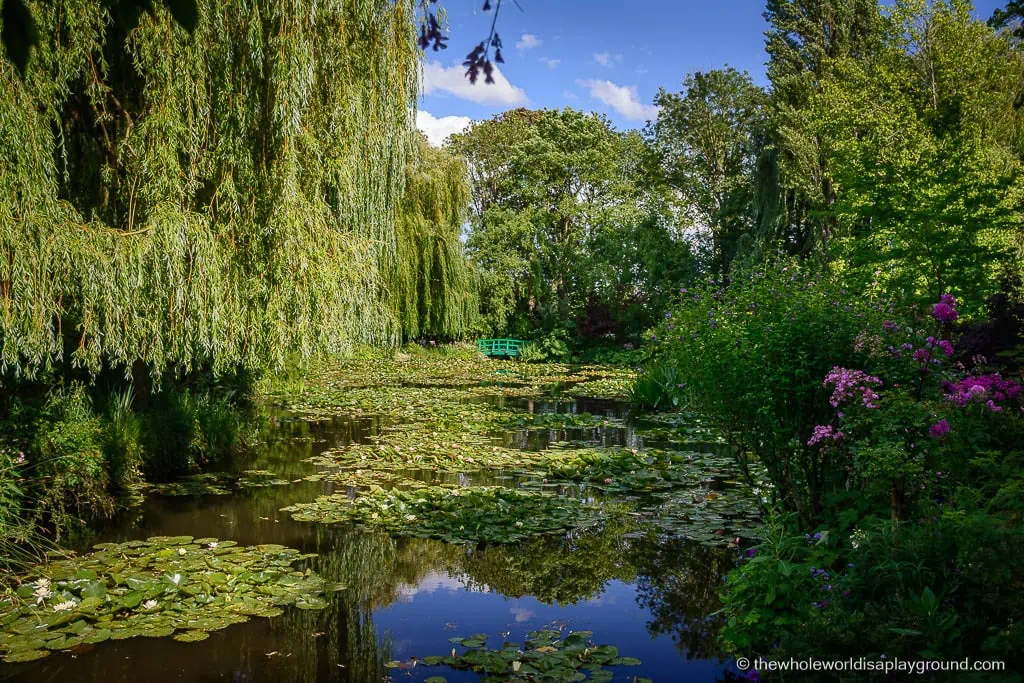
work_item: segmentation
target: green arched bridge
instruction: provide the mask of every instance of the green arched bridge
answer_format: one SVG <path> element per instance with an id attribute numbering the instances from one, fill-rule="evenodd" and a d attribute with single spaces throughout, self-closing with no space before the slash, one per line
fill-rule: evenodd
<path id="1" fill-rule="evenodd" d="M 482 339 L 477 341 L 477 346 L 479 351 L 484 354 L 491 357 L 517 357 L 521 349 L 527 342 L 523 340 L 511 339 Z"/>

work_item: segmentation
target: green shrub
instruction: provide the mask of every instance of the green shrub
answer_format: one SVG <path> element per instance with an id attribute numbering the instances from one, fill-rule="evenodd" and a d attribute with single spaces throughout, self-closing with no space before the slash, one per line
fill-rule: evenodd
<path id="1" fill-rule="evenodd" d="M 630 387 L 629 392 L 629 400 L 633 405 L 650 410 L 673 410 L 679 407 L 681 398 L 681 376 L 679 372 L 674 366 L 666 364 L 653 364 L 644 369 Z"/>
<path id="2" fill-rule="evenodd" d="M 129 388 L 109 396 L 105 419 L 103 439 L 103 449 L 108 462 L 111 484 L 115 489 L 122 488 L 137 482 L 141 479 L 142 456 L 142 425 L 138 416 L 133 411 L 134 392 Z"/>
<path id="3" fill-rule="evenodd" d="M 851 296 L 826 277 L 809 273 L 798 262 L 788 261 L 766 266 L 764 270 L 740 274 L 730 283 L 713 280 L 694 291 L 683 290 L 680 304 L 670 312 L 650 340 L 659 345 L 654 360 L 678 369 L 684 406 L 706 415 L 732 444 L 741 460 L 754 452 L 767 469 L 780 503 L 788 510 L 798 510 L 808 524 L 821 512 L 824 494 L 836 482 L 821 478 L 827 467 L 821 452 L 806 445 L 815 425 L 828 423 L 833 414 L 822 379 L 835 364 L 855 368 L 864 354 L 854 348 L 857 334 L 874 320 L 881 322 L 881 306 L 860 296 Z"/>
<path id="4" fill-rule="evenodd" d="M 517 357 L 518 360 L 527 363 L 537 363 L 546 361 L 546 357 L 537 344 L 533 342 L 529 342 L 522 346 Z"/>
<path id="5" fill-rule="evenodd" d="M 93 412 L 91 402 L 83 386 L 76 384 L 67 389 L 59 388 L 52 391 L 41 410 L 35 426 L 35 435 L 32 441 L 35 515 L 49 522 L 59 536 L 62 531 L 78 526 L 83 520 L 108 518 L 114 512 L 114 502 L 108 490 L 110 480 L 103 448 L 103 433 L 101 421 Z"/>
<path id="6" fill-rule="evenodd" d="M 210 393 L 195 394 L 186 389 L 165 392 L 156 396 L 142 417 L 143 470 L 148 480 L 164 481 L 204 467 L 213 465 L 237 450 L 242 432 L 243 419 L 231 400 L 231 396 L 216 396 Z"/>

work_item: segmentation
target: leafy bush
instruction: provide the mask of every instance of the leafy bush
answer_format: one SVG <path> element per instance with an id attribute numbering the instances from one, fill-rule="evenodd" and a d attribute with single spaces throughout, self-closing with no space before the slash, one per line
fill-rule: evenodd
<path id="1" fill-rule="evenodd" d="M 629 399 L 632 404 L 650 410 L 673 410 L 680 405 L 682 385 L 680 372 L 673 366 L 665 364 L 655 364 L 645 369 L 632 384 L 629 391 Z"/>
<path id="2" fill-rule="evenodd" d="M 814 426 L 827 421 L 832 415 L 822 378 L 834 365 L 854 366 L 864 354 L 855 349 L 856 334 L 873 320 L 881 321 L 882 305 L 851 296 L 825 276 L 811 274 L 796 262 L 780 262 L 762 270 L 739 275 L 730 283 L 713 279 L 695 291 L 681 290 L 681 301 L 654 333 L 652 342 L 659 344 L 655 359 L 678 370 L 684 404 L 710 418 L 735 448 L 743 466 L 748 455 L 754 452 L 768 470 L 780 503 L 787 509 L 798 510 L 808 524 L 821 512 L 825 493 L 839 484 L 829 479 L 821 451 L 806 444 Z"/>
<path id="3" fill-rule="evenodd" d="M 135 483 L 141 479 L 142 453 L 142 427 L 140 419 L 133 411 L 134 393 L 129 387 L 120 393 L 112 394 L 108 399 L 103 438 L 103 448 L 108 464 L 111 484 L 115 488 L 123 488 L 128 485 Z"/>
<path id="4" fill-rule="evenodd" d="M 891 320 L 868 324 L 852 344 L 864 363 L 855 367 L 834 366 L 824 377 L 831 414 L 806 434 L 806 445 L 818 452 L 824 478 L 838 484 L 827 489 L 815 534 L 799 535 L 800 519 L 767 525 L 765 539 L 748 562 L 731 574 L 723 597 L 729 624 L 723 638 L 736 652 L 806 657 L 882 656 L 915 659 L 999 659 L 1012 671 L 1023 665 L 1024 634 L 1013 625 L 1024 606 L 1019 588 L 1022 579 L 1017 558 L 1024 549 L 1024 479 L 1020 446 L 1024 441 L 1024 386 L 988 368 L 967 369 L 953 362 L 952 323 L 958 317 L 956 299 L 946 294 L 910 324 Z"/>
<path id="5" fill-rule="evenodd" d="M 615 365 L 630 367 L 636 367 L 642 364 L 648 353 L 642 348 L 636 348 L 631 342 L 620 346 L 601 346 L 586 348 L 575 354 L 573 359 L 581 363 L 590 364 Z"/>
<path id="6" fill-rule="evenodd" d="M 522 346 L 517 357 L 518 360 L 527 363 L 537 363 L 546 361 L 546 356 L 534 342 L 529 342 Z"/>
<path id="7" fill-rule="evenodd" d="M 109 477 L 103 450 L 103 432 L 100 419 L 93 413 L 91 402 L 83 386 L 76 384 L 67 389 L 54 389 L 43 406 L 36 423 L 32 449 L 36 456 L 33 460 L 35 515 L 49 520 L 58 535 L 64 530 L 78 525 L 83 520 L 109 517 L 113 513 L 114 503 L 108 491 Z"/>
<path id="8" fill-rule="evenodd" d="M 215 463 L 234 452 L 240 444 L 243 422 L 242 416 L 233 404 L 230 396 L 216 396 L 210 393 L 195 394 L 187 390 L 166 391 L 155 398 L 152 406 L 142 415 L 143 435 L 143 468 L 147 478 L 158 481 L 163 481 Z"/>

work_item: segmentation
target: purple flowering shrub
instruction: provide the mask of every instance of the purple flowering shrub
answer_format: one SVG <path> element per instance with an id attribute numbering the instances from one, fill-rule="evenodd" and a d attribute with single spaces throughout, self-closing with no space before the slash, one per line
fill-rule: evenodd
<path id="1" fill-rule="evenodd" d="M 952 320 L 958 319 L 957 300 L 947 296 L 908 322 L 890 317 L 856 334 L 853 344 L 863 354 L 859 363 L 839 363 L 820 375 L 830 415 L 805 431 L 805 444 L 821 453 L 820 464 L 844 470 L 828 479 L 835 485 L 824 492 L 824 507 L 812 526 L 793 516 L 768 517 L 762 541 L 729 577 L 723 597 L 727 625 L 723 637 L 727 647 L 748 657 L 755 653 L 773 658 L 858 656 L 954 659 L 966 657 L 1005 660 L 1012 671 L 1024 667 L 1024 630 L 1014 625 L 1024 611 L 1024 576 L 1018 559 L 1024 551 L 1024 391 L 1019 380 L 983 366 L 965 367 L 958 359 Z"/>
<path id="2" fill-rule="evenodd" d="M 835 367 L 823 377 L 823 385 L 833 390 L 829 402 L 836 412 L 832 419 L 815 426 L 808 436 L 808 444 L 834 452 L 845 451 L 845 461 L 851 463 L 846 490 L 865 491 L 888 504 L 891 519 L 904 520 L 913 511 L 915 500 L 929 493 L 929 484 L 936 472 L 964 470 L 964 458 L 954 456 L 970 447 L 978 447 L 984 435 L 1003 431 L 998 413 L 1015 412 L 1010 421 L 1020 418 L 1024 388 L 1015 380 L 1003 378 L 999 373 L 968 373 L 962 364 L 954 361 L 955 347 L 949 336 L 949 323 L 958 318 L 955 298 L 947 294 L 931 307 L 931 315 L 913 325 L 886 320 L 877 328 L 859 336 L 858 342 L 869 349 L 863 366 L 871 369 Z M 844 435 L 841 439 L 822 439 L 825 432 Z"/>
<path id="3" fill-rule="evenodd" d="M 731 443 L 742 468 L 755 456 L 770 474 L 777 503 L 787 510 L 796 510 L 807 523 L 821 515 L 824 492 L 841 484 L 848 464 L 837 461 L 842 452 L 825 452 L 819 442 L 808 443 L 816 425 L 829 424 L 835 415 L 828 398 L 838 392 L 857 391 L 860 398 L 870 400 L 876 387 L 866 379 L 854 388 L 855 378 L 838 378 L 840 387 L 824 387 L 821 378 L 835 367 L 861 367 L 871 350 L 866 347 L 857 348 L 857 336 L 864 328 L 880 328 L 890 309 L 881 302 L 853 295 L 827 276 L 812 273 L 796 261 L 783 261 L 760 270 L 736 275 L 732 282 L 715 280 L 681 293 L 679 304 L 653 334 L 658 346 L 656 361 L 677 369 L 683 406 L 707 416 Z M 834 434 L 818 438 L 835 444 Z"/>

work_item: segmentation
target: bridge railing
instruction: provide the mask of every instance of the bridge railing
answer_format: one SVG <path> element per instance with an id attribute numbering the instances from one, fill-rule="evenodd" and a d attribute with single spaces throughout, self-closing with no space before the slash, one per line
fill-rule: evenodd
<path id="1" fill-rule="evenodd" d="M 485 355 L 495 357 L 514 357 L 518 356 L 521 349 L 527 342 L 523 340 L 502 338 L 496 338 L 492 339 L 482 339 L 477 341 L 478 350 Z"/>

